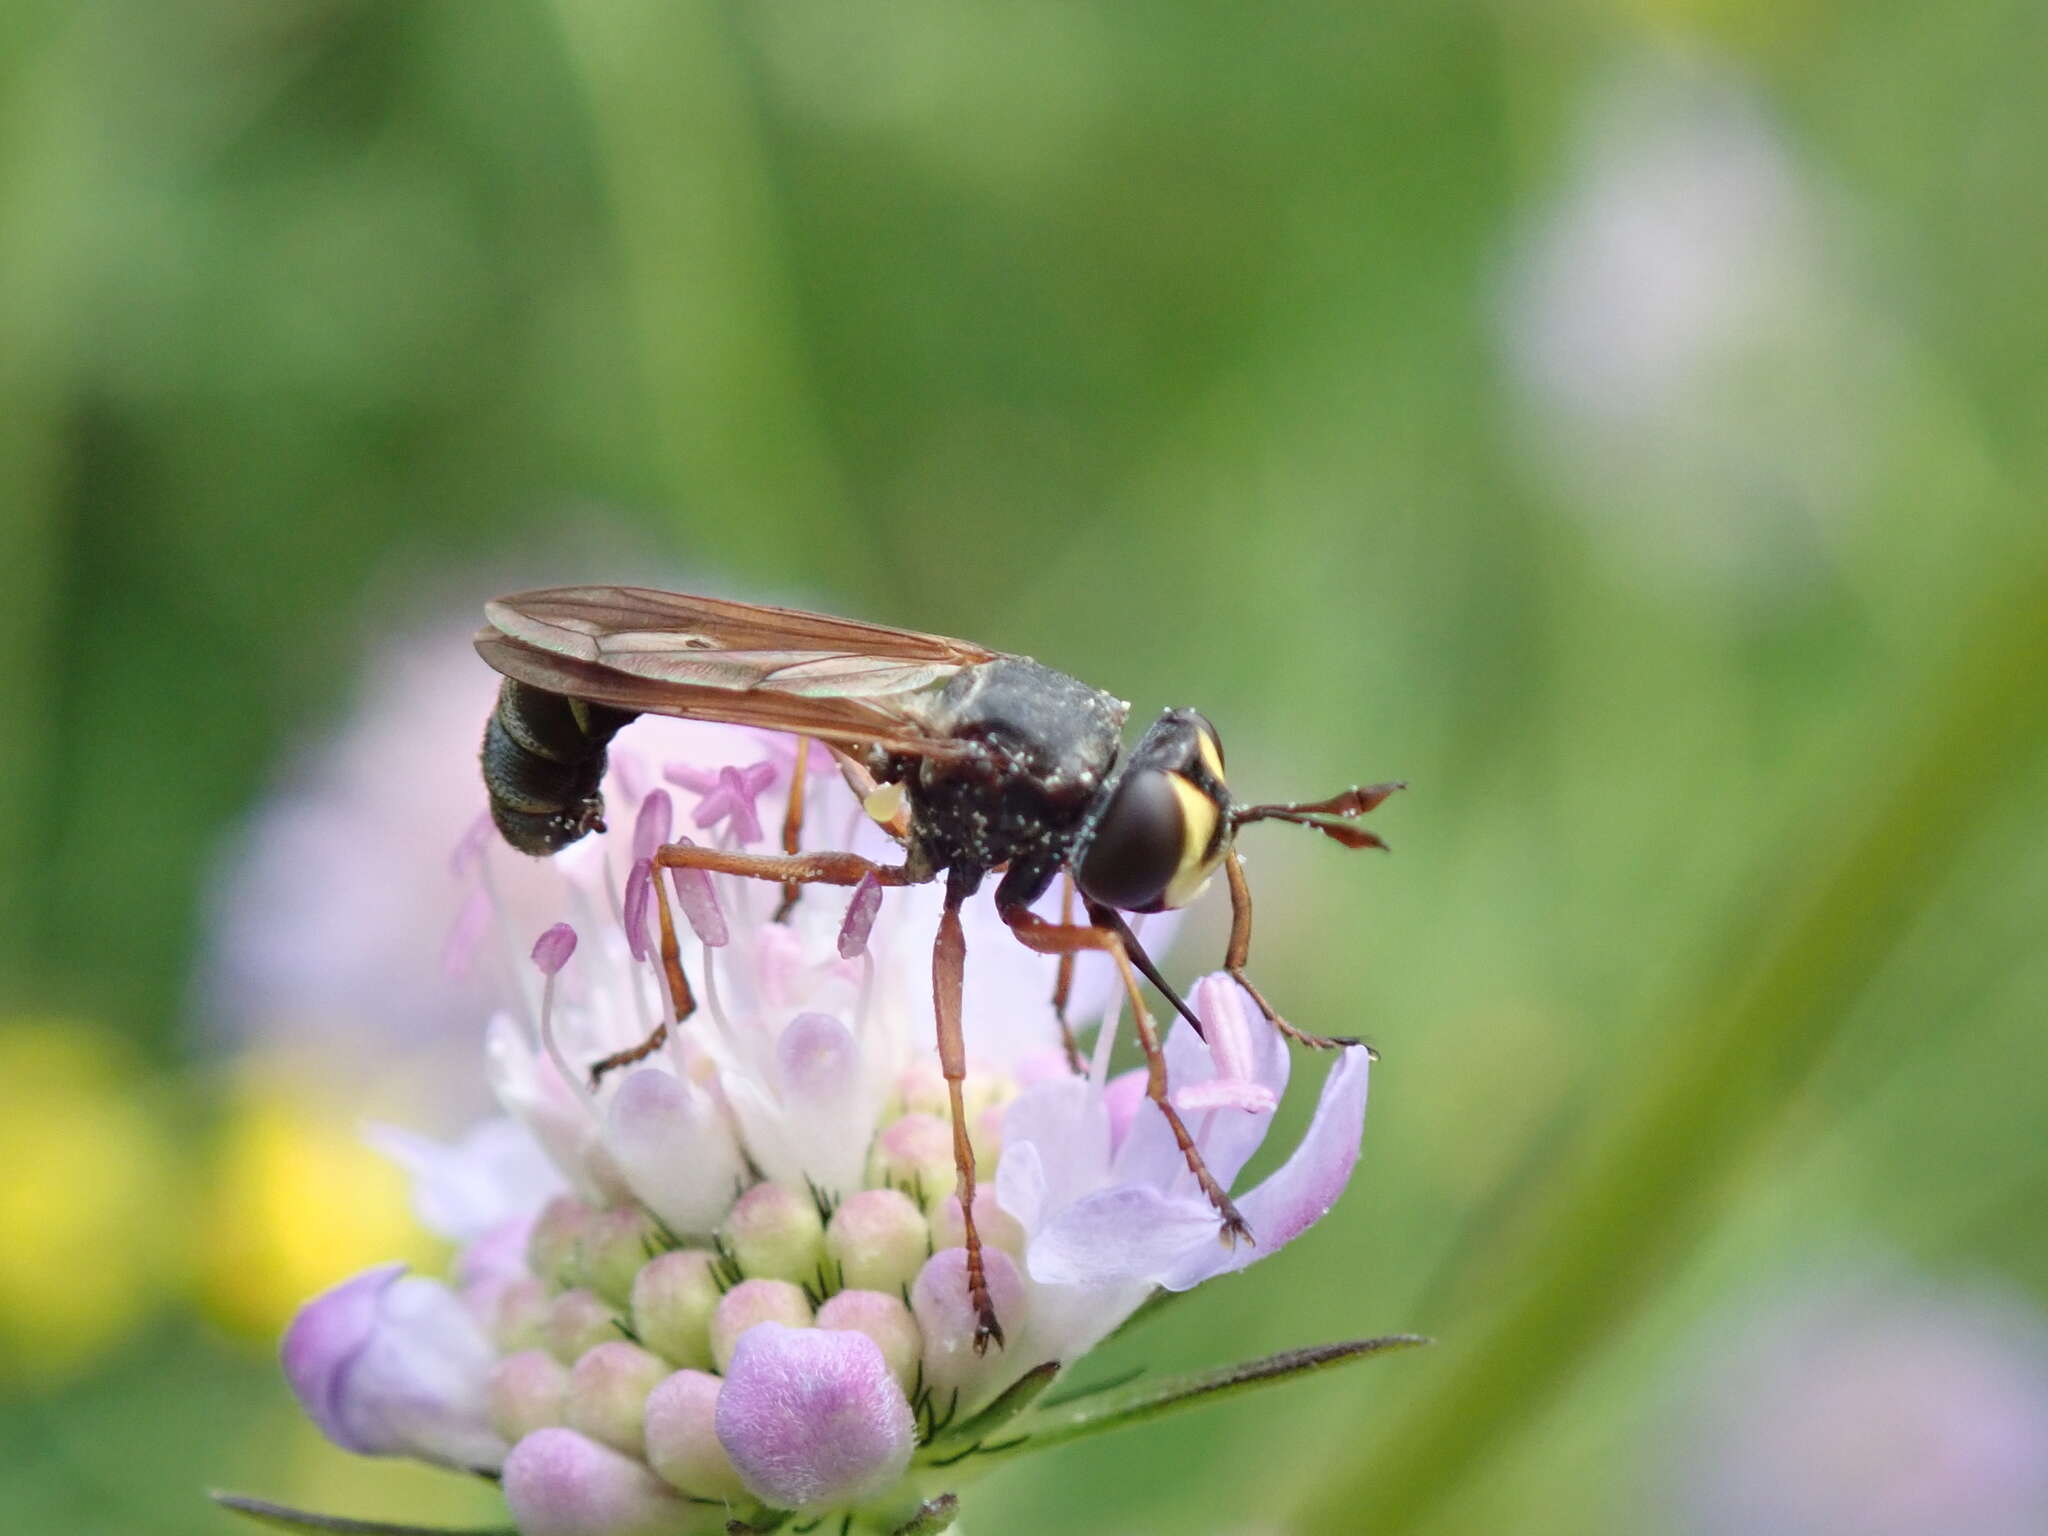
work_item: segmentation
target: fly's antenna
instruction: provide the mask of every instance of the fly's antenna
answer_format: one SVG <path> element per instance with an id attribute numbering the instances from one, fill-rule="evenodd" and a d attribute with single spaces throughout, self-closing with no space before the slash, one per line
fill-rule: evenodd
<path id="1" fill-rule="evenodd" d="M 1264 804 L 1235 807 L 1228 813 L 1233 829 L 1259 821 L 1276 820 L 1313 828 L 1348 849 L 1376 848 L 1384 850 L 1389 846 L 1376 834 L 1356 824 L 1354 819 L 1372 811 L 1394 793 L 1406 787 L 1404 782 L 1391 782 L 1362 787 L 1356 786 L 1321 801 Z"/>

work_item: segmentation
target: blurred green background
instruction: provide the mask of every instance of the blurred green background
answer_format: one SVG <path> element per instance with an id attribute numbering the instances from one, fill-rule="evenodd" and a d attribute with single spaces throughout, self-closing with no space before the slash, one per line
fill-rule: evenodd
<path id="1" fill-rule="evenodd" d="M 1004 1471 L 970 1505 L 974 1536 L 1043 1531 L 1626 1532 L 1667 1529 L 1658 1477 L 1701 1330 L 1846 1252 L 2047 1301 L 2047 715 L 2048 189 L 2048 26 L 2034 5 L 1652 0 L 1539 7 L 1402 0 L 1368 6 L 447 4 L 408 0 L 72 5 L 19 0 L 0 11 L 0 1492 L 5 1531 L 225 1531 L 200 1488 L 232 1485 L 355 1515 L 482 1520 L 490 1495 L 431 1472 L 353 1462 L 302 1425 L 269 1354 L 294 1301 L 375 1258 L 420 1251 L 397 1180 L 354 1146 L 355 1104 L 301 1039 L 207 1019 L 212 890 L 247 818 L 349 712 L 390 636 L 450 647 L 482 597 L 518 583 L 617 578 L 795 600 L 1034 653 L 1153 708 L 1195 702 L 1221 726 L 1236 784 L 1282 797 L 1399 775 L 1416 786 L 1377 818 L 1398 853 L 1358 859 L 1272 829 L 1253 846 L 1265 984 L 1311 1027 L 1368 1033 L 1382 1049 L 1360 1174 L 1336 1215 L 1281 1260 L 1208 1290 L 1107 1351 L 1103 1364 L 1181 1368 L 1349 1334 L 1420 1329 L 1438 1348 Z M 1175 967 L 1206 968 L 1219 915 L 1202 913 Z"/>

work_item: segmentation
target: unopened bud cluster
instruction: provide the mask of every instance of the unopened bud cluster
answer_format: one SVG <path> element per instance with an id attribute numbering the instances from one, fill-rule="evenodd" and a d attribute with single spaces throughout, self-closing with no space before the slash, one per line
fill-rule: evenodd
<path id="1" fill-rule="evenodd" d="M 638 1462 L 687 1499 L 801 1509 L 857 1503 L 897 1484 L 919 1442 L 1032 1363 L 1011 1352 L 976 1355 L 963 1275 L 963 1223 L 956 1195 L 944 1082 L 933 1066 L 906 1070 L 871 1148 L 866 1186 L 839 1197 L 763 1179 L 741 1190 L 712 1233 L 677 1234 L 635 1203 L 601 1209 L 568 1194 L 555 1197 L 532 1222 L 523 1271 L 473 1283 L 465 1297 L 498 1353 L 488 1385 L 489 1424 L 513 1448 L 506 1475 L 514 1478 L 528 1437 L 563 1428 Z M 974 1203 L 997 1298 L 1019 1299 L 1023 1233 L 991 1196 L 1002 1112 L 1015 1087 L 1006 1074 L 980 1072 L 969 1100 L 983 1184 Z M 796 1412 L 780 1432 L 762 1416 L 779 1392 L 780 1330 L 818 1330 L 855 1335 L 865 1343 L 807 1357 L 803 1374 L 836 1405 L 828 1445 L 816 1418 Z M 1019 1312 L 1004 1320 L 1017 1331 L 1028 1321 Z"/>

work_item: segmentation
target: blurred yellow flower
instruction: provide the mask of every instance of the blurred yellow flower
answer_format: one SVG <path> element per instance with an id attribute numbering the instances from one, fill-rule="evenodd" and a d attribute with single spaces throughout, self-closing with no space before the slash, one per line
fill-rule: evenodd
<path id="1" fill-rule="evenodd" d="M 410 1210 L 408 1177 L 362 1141 L 362 1106 L 322 1088 L 315 1073 L 300 1061 L 251 1055 L 236 1071 L 212 1176 L 199 1283 L 202 1304 L 216 1321 L 236 1333 L 271 1345 L 305 1298 L 371 1265 L 398 1259 L 426 1267 L 438 1264 L 446 1250 L 421 1229 Z"/>
<path id="2" fill-rule="evenodd" d="M 151 1103 L 151 1087 L 130 1044 L 103 1027 L 70 1020 L 0 1019 L 0 1166 L 8 1170 L 0 1185 L 0 1381 L 33 1379 L 40 1383 L 81 1368 L 113 1346 L 180 1285 L 185 1224 L 176 1219 L 188 1190 L 173 1139 Z"/>

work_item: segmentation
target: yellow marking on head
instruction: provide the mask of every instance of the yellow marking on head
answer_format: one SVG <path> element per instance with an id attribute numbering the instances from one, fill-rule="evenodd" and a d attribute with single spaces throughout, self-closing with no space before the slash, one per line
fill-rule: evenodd
<path id="1" fill-rule="evenodd" d="M 1225 782 L 1224 764 L 1219 742 L 1207 728 L 1197 725 L 1198 749 L 1202 763 L 1214 780 L 1220 784 Z"/>
<path id="2" fill-rule="evenodd" d="M 1179 864 L 1163 896 L 1167 908 L 1182 907 L 1199 895 L 1220 861 L 1222 845 L 1218 838 L 1219 808 L 1216 801 L 1178 772 L 1166 775 L 1179 803 L 1182 818 L 1183 842 Z"/>

